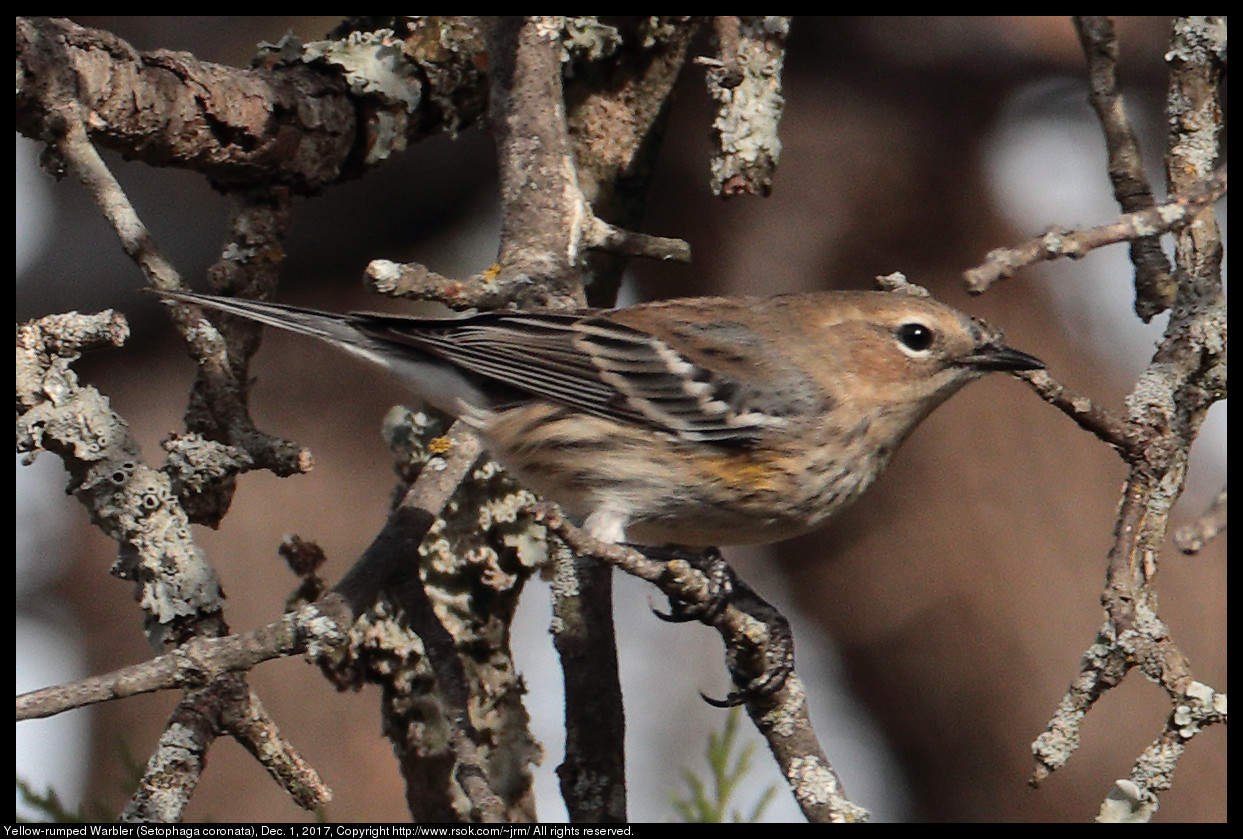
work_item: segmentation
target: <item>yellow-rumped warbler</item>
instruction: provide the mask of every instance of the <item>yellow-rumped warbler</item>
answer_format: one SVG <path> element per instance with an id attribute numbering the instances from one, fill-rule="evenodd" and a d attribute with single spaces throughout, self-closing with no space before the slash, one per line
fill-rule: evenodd
<path id="1" fill-rule="evenodd" d="M 496 311 L 443 319 L 365 313 L 333 314 L 264 302 L 162 291 L 166 298 L 204 306 L 326 341 L 394 371 L 424 400 L 474 426 L 495 458 L 531 487 L 584 520 L 587 531 L 605 541 L 695 547 L 777 541 L 810 531 L 865 491 L 887 464 L 895 449 L 924 417 L 962 386 L 989 371 L 1042 369 L 1042 361 L 1004 345 L 999 332 L 945 305 L 909 295 L 881 292 L 811 292 L 764 298 L 700 298 L 662 301 L 616 310 Z"/>

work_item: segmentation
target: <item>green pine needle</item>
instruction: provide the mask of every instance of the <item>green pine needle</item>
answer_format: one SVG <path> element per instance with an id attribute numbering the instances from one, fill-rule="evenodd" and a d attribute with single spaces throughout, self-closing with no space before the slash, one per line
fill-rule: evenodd
<path id="1" fill-rule="evenodd" d="M 730 708 L 723 732 L 710 734 L 706 754 L 708 760 L 710 777 L 706 783 L 693 770 L 684 769 L 682 774 L 690 793 L 680 797 L 675 794 L 671 803 L 685 821 L 697 823 L 752 823 L 757 822 L 777 791 L 775 786 L 768 787 L 747 814 L 729 806 L 730 800 L 751 768 L 751 760 L 755 750 L 754 743 L 743 747 L 735 754 L 739 732 L 740 708 Z"/>

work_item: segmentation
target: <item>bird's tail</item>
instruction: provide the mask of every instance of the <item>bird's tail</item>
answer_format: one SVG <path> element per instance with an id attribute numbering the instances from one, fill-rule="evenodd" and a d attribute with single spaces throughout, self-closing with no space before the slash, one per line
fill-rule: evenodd
<path id="1" fill-rule="evenodd" d="M 333 342 L 357 346 L 360 337 L 344 315 L 282 304 L 239 298 L 211 296 L 193 292 L 150 289 L 163 298 L 200 306 L 235 315 L 269 326 Z"/>
<path id="2" fill-rule="evenodd" d="M 512 399 L 509 388 L 486 387 L 482 377 L 467 372 L 452 363 L 432 356 L 415 347 L 367 334 L 356 326 L 357 319 L 369 316 L 342 314 L 255 300 L 214 296 L 184 291 L 170 291 L 154 289 L 156 293 L 169 300 L 196 305 L 245 318 L 272 327 L 320 339 L 349 353 L 388 370 L 425 401 L 447 413 L 480 422 L 500 399 Z"/>

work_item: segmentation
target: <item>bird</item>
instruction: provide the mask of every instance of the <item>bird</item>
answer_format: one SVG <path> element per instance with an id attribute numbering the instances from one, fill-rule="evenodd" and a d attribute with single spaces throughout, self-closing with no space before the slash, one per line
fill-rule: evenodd
<path id="1" fill-rule="evenodd" d="M 695 548 L 775 542 L 813 531 L 864 493 L 889 463 L 895 451 L 924 418 L 966 384 L 990 372 L 1043 369 L 1042 360 L 1006 345 L 998 329 L 927 297 L 889 291 L 811 291 L 764 297 L 707 297 L 660 300 L 617 309 L 493 310 L 445 318 L 359 312 L 333 313 L 256 300 L 160 289 L 165 300 L 211 309 L 321 340 L 389 370 L 428 404 L 462 420 L 478 433 L 492 456 L 521 481 L 580 521 L 588 534 L 605 542 Z"/>

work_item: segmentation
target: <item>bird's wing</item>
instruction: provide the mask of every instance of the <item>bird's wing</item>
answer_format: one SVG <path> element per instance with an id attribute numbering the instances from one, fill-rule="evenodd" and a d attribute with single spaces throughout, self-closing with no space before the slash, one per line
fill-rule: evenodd
<path id="1" fill-rule="evenodd" d="M 745 446 L 781 419 L 747 408 L 739 382 L 699 366 L 656 336 L 609 319 L 604 312 L 483 313 L 463 318 L 436 321 L 387 315 L 352 314 L 348 323 L 372 339 L 408 345 L 441 358 L 453 364 L 526 393 L 604 418 L 647 425 L 687 439 Z"/>

